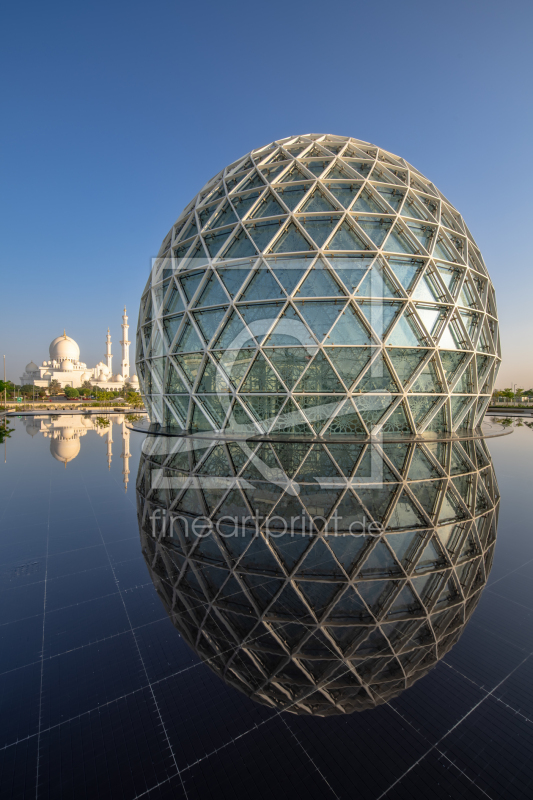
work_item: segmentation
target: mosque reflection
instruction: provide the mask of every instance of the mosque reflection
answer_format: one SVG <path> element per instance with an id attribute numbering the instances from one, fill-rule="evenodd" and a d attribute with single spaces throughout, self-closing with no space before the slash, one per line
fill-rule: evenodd
<path id="1" fill-rule="evenodd" d="M 23 417 L 22 421 L 27 433 L 33 437 L 39 433 L 50 440 L 50 452 L 54 459 L 64 464 L 66 469 L 68 463 L 77 458 L 81 449 L 81 438 L 91 432 L 103 439 L 106 445 L 106 454 L 108 469 L 111 469 L 113 454 L 114 434 L 116 439 L 120 437 L 122 445 L 122 450 L 120 457 L 123 461 L 123 480 L 126 493 L 129 481 L 130 437 L 129 421 L 126 415 L 116 414 L 109 414 L 104 416 L 65 414 L 59 415 L 37 415 L 30 417 Z"/>
<path id="2" fill-rule="evenodd" d="M 143 553 L 155 587 L 175 627 L 193 649 L 223 680 L 260 703 L 293 713 L 324 716 L 367 710 L 396 696 L 430 671 L 457 641 L 477 605 L 491 568 L 496 536 L 499 495 L 489 452 L 483 438 L 459 441 L 358 443 L 266 442 L 212 442 L 198 438 L 146 437 L 137 480 L 138 515 Z"/>

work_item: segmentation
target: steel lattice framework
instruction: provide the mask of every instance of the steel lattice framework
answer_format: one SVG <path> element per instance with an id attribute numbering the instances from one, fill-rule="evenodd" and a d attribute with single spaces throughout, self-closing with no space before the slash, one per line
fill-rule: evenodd
<path id="1" fill-rule="evenodd" d="M 163 242 L 141 301 L 137 342 L 137 370 L 151 419 L 159 424 L 191 431 L 217 430 L 296 433 L 320 436 L 451 432 L 475 427 L 484 416 L 501 358 L 494 290 L 481 255 L 461 216 L 428 179 L 399 157 L 354 138 L 325 135 L 309 135 L 283 139 L 253 151 L 214 176 L 186 208 Z"/>
<path id="2" fill-rule="evenodd" d="M 499 496 L 490 456 L 483 440 L 373 443 L 201 442 L 195 437 L 150 437 L 146 439 L 137 477 L 138 516 L 143 552 L 154 583 L 175 627 L 198 654 L 222 678 L 257 701 L 292 713 L 324 715 L 346 713 L 371 707 L 395 696 L 425 674 L 455 644 L 477 603 L 491 567 L 496 537 Z M 291 480 L 285 486 L 264 479 L 256 464 L 268 464 L 274 476 L 282 472 Z M 367 522 L 379 523 L 380 533 L 349 534 Z M 372 461 L 381 460 L 382 484 L 372 483 Z M 296 520 L 289 532 L 283 526 L 289 519 Z"/>

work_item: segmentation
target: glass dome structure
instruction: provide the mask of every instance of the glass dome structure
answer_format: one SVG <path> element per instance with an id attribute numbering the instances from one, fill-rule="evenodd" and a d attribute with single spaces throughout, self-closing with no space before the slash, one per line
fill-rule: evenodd
<path id="1" fill-rule="evenodd" d="M 425 675 L 456 642 L 477 605 L 491 568 L 496 538 L 499 494 L 490 456 L 483 438 L 434 442 L 346 443 L 210 441 L 193 437 L 146 436 L 137 477 L 138 520 L 143 552 L 150 575 L 171 621 L 193 650 L 224 680 L 259 703 L 294 713 L 326 716 L 364 710 L 391 699 Z M 257 464 L 277 465 L 298 483 L 299 495 L 263 477 Z M 384 479 L 379 488 L 371 483 L 371 461 L 381 460 Z"/>
<path id="2" fill-rule="evenodd" d="M 461 215 L 427 178 L 403 159 L 370 144 L 348 137 L 314 134 L 283 139 L 252 151 L 220 172 L 192 199 L 164 240 L 141 300 L 137 338 L 137 370 L 151 421 L 177 431 L 303 435 L 329 438 L 341 435 L 367 436 L 380 433 L 435 436 L 474 429 L 484 416 L 501 359 L 495 293 L 481 254 Z"/>

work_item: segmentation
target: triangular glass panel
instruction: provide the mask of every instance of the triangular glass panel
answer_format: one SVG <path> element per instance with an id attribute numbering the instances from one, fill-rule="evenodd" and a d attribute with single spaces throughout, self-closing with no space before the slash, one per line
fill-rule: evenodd
<path id="1" fill-rule="evenodd" d="M 218 273 L 228 292 L 232 298 L 236 296 L 248 276 L 250 271 L 249 269 L 235 268 L 228 267 L 230 268 L 219 268 Z"/>
<path id="2" fill-rule="evenodd" d="M 429 414 L 431 411 L 439 401 L 439 397 L 417 396 L 409 396 L 408 401 L 415 424 L 418 427 Z"/>
<path id="3" fill-rule="evenodd" d="M 418 224 L 413 222 L 407 222 L 407 226 L 411 232 L 425 250 L 429 252 L 431 251 L 434 236 L 437 229 L 431 226 Z"/>
<path id="4" fill-rule="evenodd" d="M 240 186 L 240 190 L 244 191 L 257 188 L 258 187 L 264 187 L 264 182 L 262 178 L 259 173 L 254 171 L 250 175 L 248 179 Z"/>
<path id="5" fill-rule="evenodd" d="M 308 301 L 298 301 L 295 305 L 312 332 L 316 335 L 320 342 L 325 337 L 343 309 L 344 303 L 339 303 Z"/>
<path id="6" fill-rule="evenodd" d="M 404 531 L 406 532 L 391 533 L 386 536 L 387 541 L 399 562 L 408 570 L 413 562 L 414 558 L 419 550 L 424 540 L 424 535 L 414 531 Z"/>
<path id="7" fill-rule="evenodd" d="M 358 413 L 354 410 L 349 400 L 347 400 L 337 414 L 327 429 L 326 434 L 329 436 L 341 436 L 362 435 L 366 435 L 366 430 Z"/>
<path id="8" fill-rule="evenodd" d="M 302 347 L 276 347 L 263 350 L 265 354 L 278 373 L 289 390 L 292 390 L 295 384 L 308 364 L 315 352 Z"/>
<path id="9" fill-rule="evenodd" d="M 167 375 L 167 379 L 165 389 L 165 394 L 174 394 L 187 392 L 187 388 L 181 379 L 172 363 L 169 360 Z"/>
<path id="10" fill-rule="evenodd" d="M 309 272 L 298 291 L 298 295 L 302 297 L 334 297 L 343 296 L 344 294 L 323 263 L 319 260 Z"/>
<path id="11" fill-rule="evenodd" d="M 168 345 L 170 346 L 172 343 L 181 323 L 183 316 L 182 314 L 176 316 L 164 318 L 163 322 L 163 326 Z"/>
<path id="12" fill-rule="evenodd" d="M 305 174 L 296 163 L 288 172 L 288 173 L 283 176 L 280 181 L 282 183 L 290 183 L 304 180 L 308 180 L 308 176 Z"/>
<path id="13" fill-rule="evenodd" d="M 306 271 L 309 263 L 306 258 L 299 257 L 279 258 L 269 259 L 269 265 L 274 274 L 285 290 L 287 294 L 291 294 L 303 275 Z"/>
<path id="14" fill-rule="evenodd" d="M 305 413 L 306 418 L 311 424 L 314 430 L 319 433 L 329 421 L 336 411 L 342 401 L 337 398 L 320 395 L 295 395 L 294 398 L 298 405 Z"/>
<path id="15" fill-rule="evenodd" d="M 278 196 L 282 199 L 286 206 L 292 211 L 297 207 L 304 197 L 312 184 L 303 185 L 299 184 L 297 185 L 285 185 L 282 187 L 277 187 L 276 191 Z"/>
<path id="16" fill-rule="evenodd" d="M 392 298 L 398 295 L 391 282 L 384 273 L 383 269 L 379 263 L 375 262 L 373 266 L 369 269 L 357 290 L 358 295 L 364 297 L 369 297 L 373 298 L 382 297 Z"/>
<path id="17" fill-rule="evenodd" d="M 382 431 L 385 433 L 390 432 L 395 433 L 408 434 L 412 433 L 411 427 L 408 421 L 405 411 L 403 403 L 400 403 L 386 421 L 383 426 Z"/>
<path id="18" fill-rule="evenodd" d="M 411 253 L 416 253 L 417 249 L 412 244 L 401 226 L 396 225 L 390 232 L 382 249 L 387 252 L 404 253 L 410 254 Z"/>
<path id="19" fill-rule="evenodd" d="M 348 305 L 340 316 L 333 329 L 327 337 L 326 344 L 331 345 L 350 345 L 361 346 L 371 344 L 371 338 L 363 323 L 353 309 L 351 305 Z"/>
<path id="20" fill-rule="evenodd" d="M 409 380 L 429 351 L 428 350 L 416 349 L 393 348 L 387 350 L 387 354 L 402 385 L 406 385 Z"/>
<path id="21" fill-rule="evenodd" d="M 255 350 L 233 350 L 213 351 L 212 354 L 224 369 L 234 387 L 238 388 L 242 379 L 248 368 L 255 354 Z"/>
<path id="22" fill-rule="evenodd" d="M 217 368 L 215 364 L 210 360 L 208 360 L 205 366 L 200 383 L 198 387 L 197 391 L 201 393 L 213 393 L 224 392 L 229 389 L 229 384 L 221 370 Z"/>
<path id="23" fill-rule="evenodd" d="M 358 305 L 358 309 L 362 312 L 368 321 L 379 339 L 383 339 L 385 334 L 390 328 L 394 320 L 404 307 L 402 303 L 396 303 L 388 301 L 380 302 L 375 302 L 361 301 Z M 389 340 L 389 344 L 393 343 Z"/>
<path id="24" fill-rule="evenodd" d="M 265 346 L 306 346 L 309 353 L 316 351 L 308 348 L 316 348 L 316 343 L 308 329 L 292 307 L 288 305 L 269 335 L 265 341 Z"/>
<path id="25" fill-rule="evenodd" d="M 367 347 L 326 347 L 325 352 L 342 379 L 348 389 L 350 389 L 356 379 L 367 364 L 371 355 L 371 350 Z"/>
<path id="26" fill-rule="evenodd" d="M 175 356 L 176 360 L 190 382 L 192 384 L 193 384 L 203 362 L 203 353 L 196 353 L 198 352 L 184 355 L 179 355 Z"/>
<path id="27" fill-rule="evenodd" d="M 387 612 L 387 618 L 396 618 L 406 616 L 410 616 L 423 610 L 419 600 L 415 596 L 410 587 L 406 584 L 395 599 L 394 602 Z"/>
<path id="28" fill-rule="evenodd" d="M 357 217 L 357 223 L 359 226 L 371 240 L 377 248 L 379 248 L 389 232 L 391 223 L 390 220 L 386 218 L 382 219 L 369 217 Z"/>
<path id="29" fill-rule="evenodd" d="M 330 192 L 339 202 L 343 207 L 347 209 L 350 207 L 360 188 L 361 184 L 351 183 L 328 183 L 327 186 Z"/>
<path id="30" fill-rule="evenodd" d="M 322 160 L 305 161 L 304 165 L 312 174 L 318 177 L 322 174 L 332 159 L 320 159 Z"/>
<path id="31" fill-rule="evenodd" d="M 344 221 L 333 237 L 328 246 L 327 250 L 368 250 L 369 247 L 348 223 Z"/>
<path id="32" fill-rule="evenodd" d="M 351 178 L 353 174 L 350 170 L 346 168 L 342 162 L 338 162 L 338 164 L 334 165 L 332 168 L 324 178 L 324 180 L 346 180 Z"/>
<path id="33" fill-rule="evenodd" d="M 226 202 L 216 216 L 211 221 L 208 228 L 212 229 L 230 225 L 239 221 L 228 201 Z"/>
<path id="34" fill-rule="evenodd" d="M 193 409 L 191 421 L 191 430 L 193 433 L 209 431 L 213 430 L 214 427 L 213 424 L 209 422 L 197 403 L 193 403 Z"/>
<path id="35" fill-rule="evenodd" d="M 267 220 L 265 221 L 255 222 L 246 224 L 246 229 L 259 251 L 263 251 L 279 230 L 279 224 L 278 220 Z"/>
<path id="36" fill-rule="evenodd" d="M 212 274 L 194 307 L 199 307 L 225 304 L 228 302 L 228 298 L 215 274 Z"/>
<path id="37" fill-rule="evenodd" d="M 396 213 L 403 202 L 404 192 L 399 189 L 394 189 L 378 185 L 373 187 L 379 194 L 391 207 Z"/>
<path id="38" fill-rule="evenodd" d="M 336 477 L 341 474 L 331 459 L 326 450 L 322 445 L 314 445 L 308 454 L 304 462 L 298 471 L 296 479 L 301 481 L 309 478 L 313 480 L 318 476 L 332 477 Z"/>
<path id="39" fill-rule="evenodd" d="M 274 302 L 265 304 L 239 305 L 239 311 L 256 339 L 260 343 L 265 337 L 283 308 L 284 302 Z"/>
<path id="40" fill-rule="evenodd" d="M 243 392 L 284 392 L 285 389 L 268 363 L 262 354 L 258 353 L 255 360 L 242 385 L 240 391 Z"/>
<path id="41" fill-rule="evenodd" d="M 440 549 L 433 538 L 431 538 L 424 549 L 416 567 L 416 572 L 419 572 L 441 568 L 447 565 L 447 563 Z"/>
<path id="42" fill-rule="evenodd" d="M 284 215 L 286 212 L 281 206 L 272 192 L 267 193 L 258 206 L 250 216 L 250 219 L 254 219 Z"/>
<path id="43" fill-rule="evenodd" d="M 216 348 L 237 348 L 242 346 L 249 337 L 249 333 L 245 327 L 236 311 L 233 311 L 216 342 Z"/>
<path id="44" fill-rule="evenodd" d="M 270 271 L 264 267 L 260 267 L 246 289 L 240 300 L 252 301 L 257 300 L 278 299 L 285 296 L 283 291 L 273 277 Z"/>
<path id="45" fill-rule="evenodd" d="M 395 397 L 376 395 L 363 395 L 354 398 L 355 405 L 367 428 L 371 432 L 395 401 Z"/>
<path id="46" fill-rule="evenodd" d="M 297 585 L 299 589 L 306 599 L 318 619 L 322 616 L 339 590 L 338 584 L 334 583 L 333 585 L 323 582 L 300 581 Z"/>
<path id="47" fill-rule="evenodd" d="M 277 539 L 273 537 L 271 545 L 278 554 L 286 569 L 289 574 L 300 559 L 313 540 L 310 536 L 299 535 L 290 538 L 286 537 L 281 537 Z"/>
<path id="48" fill-rule="evenodd" d="M 423 262 L 414 259 L 410 259 L 399 257 L 388 257 L 387 262 L 389 267 L 399 282 L 407 292 L 411 289 L 418 275 L 423 267 Z"/>
<path id="49" fill-rule="evenodd" d="M 440 359 L 444 370 L 446 379 L 449 385 L 452 383 L 455 376 L 468 357 L 465 353 L 458 352 L 439 350 Z"/>
<path id="50" fill-rule="evenodd" d="M 332 443 L 328 443 L 328 449 L 331 455 L 345 476 L 351 476 L 363 449 L 363 445 L 348 443 L 338 444 Z"/>
<path id="51" fill-rule="evenodd" d="M 383 204 L 379 202 L 373 195 L 367 186 L 360 194 L 353 206 L 352 212 L 375 213 L 380 214 L 384 212 Z"/>
<path id="52" fill-rule="evenodd" d="M 173 286 L 171 293 L 167 300 L 165 304 L 164 313 L 167 314 L 172 314 L 181 312 L 185 310 L 185 306 L 181 298 L 181 296 L 177 288 Z"/>
<path id="53" fill-rule="evenodd" d="M 243 258 L 253 256 L 255 256 L 257 251 L 255 247 L 242 228 L 241 228 L 237 234 L 233 239 L 228 249 L 224 253 L 224 259 Z"/>
<path id="54" fill-rule="evenodd" d="M 178 353 L 203 351 L 204 345 L 191 323 L 188 321 L 179 340 L 179 342 L 174 351 Z"/>
<path id="55" fill-rule="evenodd" d="M 299 222 L 317 246 L 321 248 L 335 227 L 338 221 L 338 217 L 326 216 L 320 216 L 299 217 Z"/>
<path id="56" fill-rule="evenodd" d="M 319 392 L 345 392 L 344 388 L 334 372 L 325 355 L 320 351 L 310 363 L 309 367 L 300 380 L 295 389 L 298 392 L 308 392 L 312 393 Z"/>
<path id="57" fill-rule="evenodd" d="M 290 397 L 283 408 L 272 429 L 274 431 L 280 431 L 284 433 L 305 434 L 310 435 L 310 428 L 305 418 L 298 407 Z M 300 500 L 303 498 L 300 494 Z"/>
<path id="58" fill-rule="evenodd" d="M 257 201 L 261 195 L 261 191 L 255 190 L 244 195 L 232 197 L 232 202 L 240 219 L 243 219 L 249 210 Z"/>
<path id="59" fill-rule="evenodd" d="M 403 571 L 384 541 L 378 541 L 365 560 L 359 567 L 358 574 L 364 577 L 388 577 L 399 574 L 403 575 Z"/>
<path id="60" fill-rule="evenodd" d="M 170 395 L 165 398 L 170 404 L 176 417 L 182 426 L 184 428 L 186 424 L 189 402 L 189 395 Z"/>
<path id="61" fill-rule="evenodd" d="M 335 207 L 327 197 L 318 189 L 316 189 L 305 202 L 301 209 L 302 212 L 312 213 L 313 212 L 328 212 L 336 210 Z"/>
<path id="62" fill-rule="evenodd" d="M 290 222 L 284 230 L 281 235 L 272 247 L 270 252 L 275 253 L 281 253 L 307 251 L 312 250 L 312 246 L 298 229 L 294 223 Z"/>
<path id="63" fill-rule="evenodd" d="M 396 324 L 392 332 L 389 336 L 387 342 L 388 346 L 408 348 L 425 344 L 424 338 L 409 314 L 403 314 Z"/>
<path id="64" fill-rule="evenodd" d="M 363 504 L 368 511 L 373 520 L 383 522 L 388 508 L 395 493 L 397 488 L 397 484 L 389 484 L 375 487 L 357 489 L 357 494 Z"/>
<path id="65" fill-rule="evenodd" d="M 356 386 L 356 390 L 363 392 L 399 392 L 400 390 L 393 377 L 386 362 L 383 357 L 381 351 Z"/>
<path id="66" fill-rule="evenodd" d="M 191 274 L 185 277 L 181 277 L 179 280 L 189 303 L 194 295 L 205 273 L 204 271 Z"/>
<path id="67" fill-rule="evenodd" d="M 340 277 L 350 294 L 355 292 L 365 275 L 375 256 L 350 255 L 348 256 L 341 256 L 332 254 L 328 254 L 328 260 L 335 273 Z"/>
<path id="68" fill-rule="evenodd" d="M 421 480 L 438 477 L 439 473 L 437 469 L 425 454 L 420 446 L 415 446 L 415 449 L 409 470 L 408 477 L 409 481 Z"/>
<path id="69" fill-rule="evenodd" d="M 437 480 L 427 480 L 423 481 L 416 481 L 408 485 L 417 500 L 428 516 L 432 519 L 436 506 L 442 482 Z"/>
<path id="70" fill-rule="evenodd" d="M 464 410 L 470 402 L 470 397 L 457 396 L 457 397 L 450 397 L 450 403 L 452 418 L 452 423 L 454 429 L 462 417 Z"/>
<path id="71" fill-rule="evenodd" d="M 425 432 L 427 433 L 431 432 L 440 433 L 438 434 L 449 432 L 449 428 L 447 424 L 446 409 L 444 405 L 435 415 L 432 419 L 429 425 L 425 426 Z"/>
<path id="72" fill-rule="evenodd" d="M 198 324 L 205 338 L 206 342 L 209 342 L 216 331 L 226 312 L 226 308 L 203 311 L 194 312 L 193 316 Z"/>
<path id="73" fill-rule="evenodd" d="M 433 357 L 424 367 L 414 383 L 411 390 L 416 393 L 436 393 L 444 391 L 441 383 L 436 365 Z"/>
<path id="74" fill-rule="evenodd" d="M 197 395 L 220 430 L 222 429 L 230 403 L 230 397 L 226 397 L 218 395 Z"/>

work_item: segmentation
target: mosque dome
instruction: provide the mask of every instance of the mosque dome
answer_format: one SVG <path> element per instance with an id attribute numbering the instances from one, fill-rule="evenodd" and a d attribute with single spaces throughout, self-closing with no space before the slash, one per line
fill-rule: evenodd
<path id="1" fill-rule="evenodd" d="M 63 359 L 61 363 L 61 368 L 60 366 L 61 371 L 72 371 L 73 369 L 73 365 L 71 360 L 69 359 Z"/>
<path id="2" fill-rule="evenodd" d="M 72 429 L 67 429 L 62 436 L 52 438 L 50 442 L 50 452 L 55 459 L 66 464 L 68 462 L 76 458 L 80 451 L 80 442 L 79 438 L 75 436 Z"/>
<path id="3" fill-rule="evenodd" d="M 26 365 L 25 370 L 28 373 L 30 373 L 38 370 L 40 368 L 32 361 L 30 361 L 30 363 Z"/>
<path id="4" fill-rule="evenodd" d="M 119 373 L 118 373 L 113 376 L 113 381 L 118 382 L 123 382 L 124 380 L 123 376 Z"/>
<path id="5" fill-rule="evenodd" d="M 129 382 L 133 385 L 137 385 L 139 384 L 139 380 L 136 374 L 134 374 L 134 375 L 130 377 Z"/>
<path id="6" fill-rule="evenodd" d="M 64 333 L 62 336 L 58 337 L 52 341 L 49 347 L 49 352 L 51 360 L 61 361 L 68 358 L 74 361 L 79 361 L 80 352 L 79 347 L 75 341 Z"/>
<path id="7" fill-rule="evenodd" d="M 478 427 L 487 407 L 501 360 L 495 293 L 481 253 L 459 212 L 433 184 L 405 160 L 368 143 L 348 137 L 313 134 L 282 139 L 248 153 L 212 178 L 189 204 L 165 238 L 141 300 L 136 362 L 141 386 L 152 421 L 191 432 L 217 430 L 232 433 L 369 436 L 380 432 L 401 436 L 450 433 Z"/>

